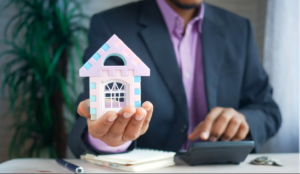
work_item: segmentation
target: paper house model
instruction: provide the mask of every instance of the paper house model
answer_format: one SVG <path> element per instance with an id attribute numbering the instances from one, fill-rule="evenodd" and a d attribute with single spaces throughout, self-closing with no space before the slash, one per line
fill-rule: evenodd
<path id="1" fill-rule="evenodd" d="M 122 108 L 127 105 L 131 105 L 137 107 L 141 107 L 141 76 L 150 76 L 150 70 L 116 35 L 113 35 L 102 47 L 98 49 L 90 59 L 80 68 L 79 73 L 80 77 L 89 77 L 90 99 L 90 109 L 91 119 L 94 120 L 100 117 L 108 111 L 114 111 L 118 112 Z M 115 57 L 119 58 L 123 61 L 124 65 L 122 66 L 105 66 L 105 61 L 112 57 L 116 58 Z"/>

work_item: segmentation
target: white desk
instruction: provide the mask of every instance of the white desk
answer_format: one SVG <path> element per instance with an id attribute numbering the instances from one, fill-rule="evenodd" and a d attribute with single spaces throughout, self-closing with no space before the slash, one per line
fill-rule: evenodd
<path id="1" fill-rule="evenodd" d="M 299 154 L 294 153 L 292 154 L 253 154 L 249 155 L 245 161 L 239 165 L 213 165 L 195 166 L 191 167 L 186 165 L 179 161 L 178 165 L 151 171 L 148 172 L 159 173 L 212 173 L 251 173 L 257 172 L 260 173 L 266 172 L 271 173 L 299 173 Z M 52 159 L 13 159 L 0 164 L 0 172 L 7 173 L 34 173 L 38 172 L 49 173 L 71 173 L 68 170 L 60 166 Z M 84 168 L 85 173 L 102 173 L 123 172 L 123 171 L 112 169 L 91 164 L 85 162 L 77 159 L 71 159 L 66 161 L 68 161 Z M 259 156 L 268 156 L 272 158 L 276 158 L 281 160 L 287 164 L 285 167 L 271 166 L 263 166 L 253 165 L 249 164 L 250 161 Z"/>

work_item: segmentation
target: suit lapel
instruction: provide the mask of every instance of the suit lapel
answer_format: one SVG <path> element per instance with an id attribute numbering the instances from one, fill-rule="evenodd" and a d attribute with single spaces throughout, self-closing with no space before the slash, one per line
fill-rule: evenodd
<path id="1" fill-rule="evenodd" d="M 168 32 L 166 25 L 160 12 L 155 1 L 147 0 L 143 4 L 140 21 L 141 24 L 146 26 L 140 33 L 141 36 L 150 53 L 152 59 L 160 75 L 164 81 L 178 107 L 177 107 L 182 113 L 182 114 L 188 122 L 188 114 L 187 103 L 183 84 L 180 70 L 179 69 L 174 50 L 173 45 Z"/>
<path id="2" fill-rule="evenodd" d="M 208 108 L 209 110 L 217 106 L 217 94 L 218 82 L 222 63 L 224 55 L 225 43 L 225 35 L 224 30 L 222 30 L 223 23 L 213 12 L 210 5 L 205 4 L 205 11 L 203 25 L 202 42 L 203 62 L 204 68 L 205 86 Z"/>

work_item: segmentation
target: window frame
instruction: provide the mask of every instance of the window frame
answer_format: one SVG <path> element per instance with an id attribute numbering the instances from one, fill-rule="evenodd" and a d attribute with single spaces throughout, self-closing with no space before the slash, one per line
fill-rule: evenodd
<path id="1" fill-rule="evenodd" d="M 105 108 L 105 102 L 106 96 L 104 95 L 108 93 L 106 92 L 105 91 L 105 86 L 111 83 L 122 83 L 120 84 L 124 85 L 125 88 L 124 95 L 125 93 L 124 98 L 125 104 L 128 105 L 129 99 L 129 87 L 128 83 L 124 82 L 126 81 L 118 80 L 108 80 L 110 81 L 103 82 L 101 86 L 101 91 L 102 95 L 101 95 L 102 97 L 101 102 L 102 112 L 111 111 L 118 111 L 122 109 L 123 108 Z M 120 93 L 118 92 L 109 92 L 109 94 L 115 93 L 114 94 Z"/>

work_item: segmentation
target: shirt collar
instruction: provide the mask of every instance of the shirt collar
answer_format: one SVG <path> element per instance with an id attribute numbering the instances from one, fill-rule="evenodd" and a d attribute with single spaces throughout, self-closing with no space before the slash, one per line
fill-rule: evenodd
<path id="1" fill-rule="evenodd" d="M 160 10 L 162 14 L 168 29 L 169 33 L 183 33 L 183 20 L 169 5 L 165 0 L 156 0 L 157 3 Z M 205 7 L 204 3 L 201 3 L 200 9 L 197 14 L 189 23 L 196 24 L 198 24 L 198 32 L 201 33 L 202 33 L 202 26 L 204 15 Z"/>

